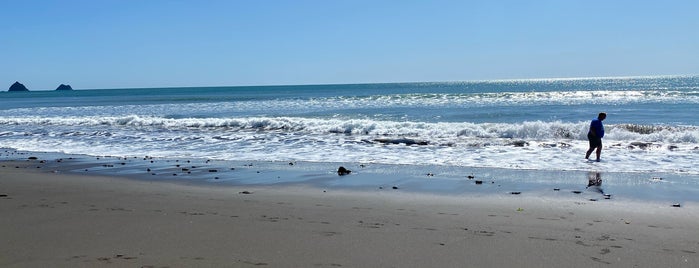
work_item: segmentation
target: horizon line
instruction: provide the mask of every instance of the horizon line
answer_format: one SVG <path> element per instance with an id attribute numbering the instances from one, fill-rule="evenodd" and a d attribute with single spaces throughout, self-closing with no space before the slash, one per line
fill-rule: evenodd
<path id="1" fill-rule="evenodd" d="M 435 81 L 413 81 L 391 82 L 378 82 L 332 83 L 282 84 L 235 85 L 210 85 L 188 86 L 167 86 L 145 87 L 91 88 L 73 88 L 73 91 L 78 90 L 104 90 L 127 89 L 167 89 L 188 88 L 211 87 L 271 87 L 294 86 L 326 86 L 349 85 L 389 84 L 402 84 L 425 83 L 483 83 L 492 82 L 496 83 L 522 81 L 528 82 L 549 81 L 560 81 L 571 80 L 575 81 L 586 80 L 617 79 L 642 79 L 665 78 L 686 78 L 699 76 L 699 74 L 675 74 L 673 75 L 643 75 L 621 76 L 603 76 L 581 77 L 562 77 L 540 78 L 520 78 L 498 79 L 461 80 Z M 56 91 L 56 89 L 30 89 L 27 91 Z M 8 89 L 0 92 L 10 92 Z M 64 85 L 72 86 L 69 83 Z"/>

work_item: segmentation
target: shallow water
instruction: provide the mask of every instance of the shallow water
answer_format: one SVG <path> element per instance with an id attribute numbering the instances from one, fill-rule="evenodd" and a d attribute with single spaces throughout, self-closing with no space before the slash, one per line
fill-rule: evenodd
<path id="1" fill-rule="evenodd" d="M 217 186 L 233 186 L 243 189 L 247 186 L 309 186 L 323 191 L 346 190 L 380 193 L 415 193 L 455 196 L 498 196 L 505 197 L 518 196 L 540 198 L 557 198 L 576 199 L 582 202 L 616 202 L 635 201 L 655 203 L 664 206 L 699 202 L 699 181 L 695 176 L 667 173 L 644 174 L 640 173 L 526 170 L 481 167 L 477 168 L 436 165 L 397 165 L 353 163 L 242 161 L 195 159 L 177 159 L 142 157 L 99 157 L 79 155 L 66 155 L 54 153 L 18 152 L 13 150 L 5 150 L 0 156 L 0 160 L 22 161 L 28 163 L 27 167 L 41 171 L 85 175 L 125 176 L 133 179 Z M 336 172 L 340 166 L 352 170 L 350 174 L 341 176 Z M 37 160 L 27 160 L 34 156 Z"/>

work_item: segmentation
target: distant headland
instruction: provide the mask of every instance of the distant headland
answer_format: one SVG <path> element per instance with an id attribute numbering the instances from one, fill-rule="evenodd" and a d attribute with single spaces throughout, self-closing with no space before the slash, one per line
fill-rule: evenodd
<path id="1" fill-rule="evenodd" d="M 24 91 L 29 91 L 29 90 L 26 86 L 21 83 L 17 81 L 11 85 L 8 90 L 9 91 L 15 91 L 19 92 Z M 55 90 L 60 91 L 64 91 L 73 90 L 73 88 L 69 85 L 64 84 L 60 84 Z"/>

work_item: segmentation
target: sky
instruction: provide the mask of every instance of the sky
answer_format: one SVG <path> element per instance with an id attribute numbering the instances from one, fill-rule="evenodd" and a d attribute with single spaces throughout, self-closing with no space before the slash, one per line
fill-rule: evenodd
<path id="1" fill-rule="evenodd" d="M 685 75 L 699 75 L 699 1 L 687 0 L 659 1 L 627 0 L 550 0 L 414 1 L 346 0 L 252 0 L 248 1 L 190 0 L 0 0 L 0 91 L 18 80 L 31 90 L 54 89 L 63 82 L 77 89 L 208 86 L 277 85 L 457 81 L 543 78 Z"/>

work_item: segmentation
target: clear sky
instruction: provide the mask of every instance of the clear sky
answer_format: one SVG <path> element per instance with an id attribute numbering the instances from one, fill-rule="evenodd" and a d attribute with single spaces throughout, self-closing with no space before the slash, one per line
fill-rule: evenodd
<path id="1" fill-rule="evenodd" d="M 352 83 L 474 80 L 606 76 L 690 75 L 699 73 L 699 1 L 591 0 L 572 1 L 560 0 L 464 1 L 298 0 L 254 0 L 246 1 L 224 0 L 163 1 L 159 0 L 0 0 L 0 90 L 4 91 L 16 80 L 33 89 L 53 89 L 63 82 L 77 89 L 107 88 Z"/>

